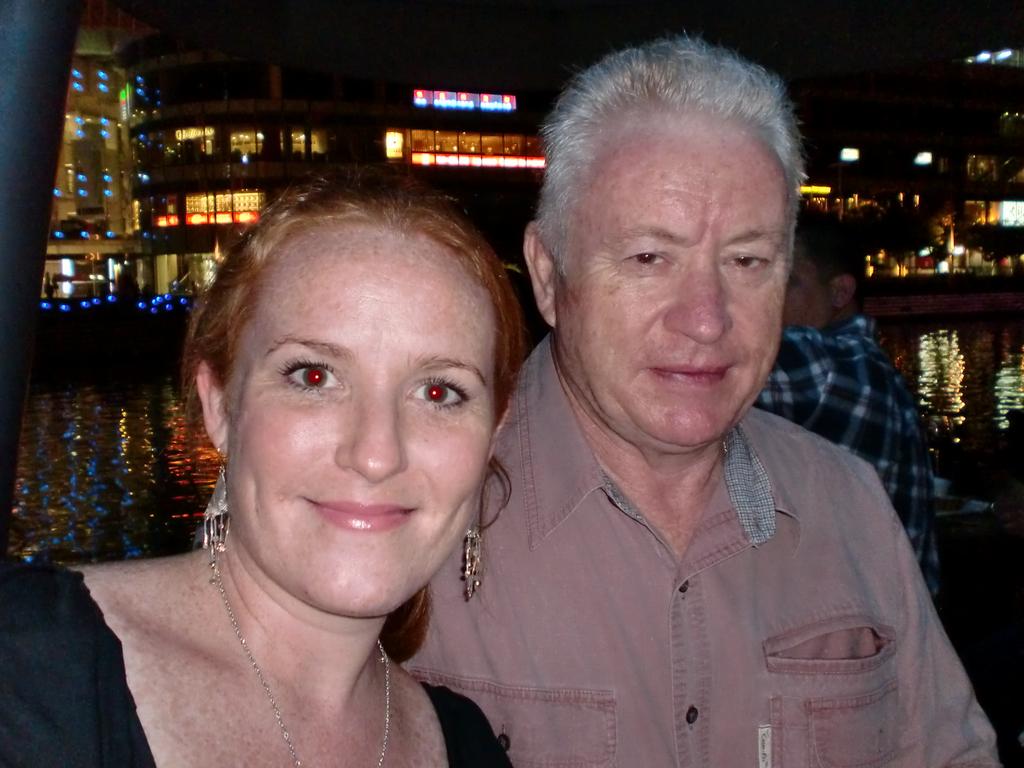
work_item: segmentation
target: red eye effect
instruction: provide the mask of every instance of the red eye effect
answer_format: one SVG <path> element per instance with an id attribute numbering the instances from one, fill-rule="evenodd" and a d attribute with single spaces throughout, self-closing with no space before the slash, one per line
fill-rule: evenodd
<path id="1" fill-rule="evenodd" d="M 427 399 L 433 402 L 444 402 L 447 392 L 446 387 L 436 384 L 428 386 L 426 393 Z"/>
<path id="2" fill-rule="evenodd" d="M 306 386 L 313 387 L 319 387 L 326 381 L 326 373 L 323 368 L 315 367 L 309 367 L 303 373 L 303 382 Z"/>

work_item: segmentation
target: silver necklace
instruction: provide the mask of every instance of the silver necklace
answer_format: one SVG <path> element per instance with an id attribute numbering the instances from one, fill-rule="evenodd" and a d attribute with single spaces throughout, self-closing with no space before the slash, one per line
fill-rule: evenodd
<path id="1" fill-rule="evenodd" d="M 242 633 L 223 585 L 220 571 L 214 554 L 211 550 L 211 559 L 210 564 L 213 574 L 212 580 L 221 596 L 223 603 L 236 636 L 239 641 L 256 676 L 273 709 L 274 715 L 288 749 L 294 768 L 301 768 L 302 764 L 298 757 L 294 744 L 283 718 L 275 696 L 253 655 Z M 378 638 L 377 644 L 380 655 L 380 660 L 384 667 L 385 685 L 385 708 L 383 741 L 376 768 L 383 768 L 389 739 L 390 727 L 390 660 Z"/>

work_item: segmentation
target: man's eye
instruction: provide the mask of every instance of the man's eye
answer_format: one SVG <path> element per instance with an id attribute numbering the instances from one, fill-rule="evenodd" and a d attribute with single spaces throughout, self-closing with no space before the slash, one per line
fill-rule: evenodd
<path id="1" fill-rule="evenodd" d="M 651 265 L 657 262 L 660 257 L 656 254 L 648 252 L 644 252 L 634 255 L 632 258 L 638 263 L 642 265 Z"/>
<path id="2" fill-rule="evenodd" d="M 733 258 L 733 260 L 736 265 L 742 268 L 748 269 L 763 266 L 768 263 L 768 260 L 760 257 L 748 255 L 740 255 Z"/>
<path id="3" fill-rule="evenodd" d="M 465 398 L 464 394 L 461 389 L 450 383 L 441 381 L 432 381 L 421 385 L 417 391 L 418 395 L 424 400 L 434 405 L 443 406 L 452 406 L 461 403 Z"/>

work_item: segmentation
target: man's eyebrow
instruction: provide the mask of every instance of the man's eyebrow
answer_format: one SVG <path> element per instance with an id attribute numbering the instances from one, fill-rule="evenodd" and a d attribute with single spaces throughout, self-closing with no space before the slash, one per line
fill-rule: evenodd
<path id="1" fill-rule="evenodd" d="M 628 228 L 608 240 L 608 245 L 620 246 L 637 239 L 650 239 L 678 245 L 686 245 L 691 243 L 690 239 L 661 227 L 644 225 Z"/>
<path id="2" fill-rule="evenodd" d="M 772 241 L 781 242 L 785 236 L 784 231 L 771 229 L 766 230 L 760 229 L 752 229 L 741 233 L 727 241 L 731 245 L 739 245 L 759 241 Z"/>
<path id="3" fill-rule="evenodd" d="M 348 348 L 328 342 L 319 340 L 288 335 L 277 339 L 267 348 L 266 355 L 272 354 L 282 347 L 288 345 L 296 345 L 306 347 L 331 357 L 348 359 L 352 357 L 352 353 Z"/>
<path id="4" fill-rule="evenodd" d="M 428 370 L 455 369 L 466 371 L 479 379 L 482 383 L 487 384 L 487 379 L 482 372 L 475 364 L 454 358 L 439 356 L 428 356 L 419 358 L 415 361 L 417 366 Z"/>

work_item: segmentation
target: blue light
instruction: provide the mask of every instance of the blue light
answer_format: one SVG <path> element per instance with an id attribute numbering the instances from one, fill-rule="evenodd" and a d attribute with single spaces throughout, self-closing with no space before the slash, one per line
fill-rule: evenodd
<path id="1" fill-rule="evenodd" d="M 102 177 L 105 182 L 110 182 L 112 181 L 112 177 L 110 174 L 104 173 Z"/>
<path id="2" fill-rule="evenodd" d="M 145 95 L 143 90 L 141 87 L 137 87 L 136 86 L 135 91 L 138 96 L 142 97 Z"/>
<path id="3" fill-rule="evenodd" d="M 135 82 L 140 84 L 144 83 L 144 78 L 140 75 L 136 75 L 135 80 Z"/>
<path id="4" fill-rule="evenodd" d="M 52 309 L 52 303 L 45 301 L 41 301 L 40 304 L 41 309 L 45 310 L 49 310 Z"/>
<path id="5" fill-rule="evenodd" d="M 183 297 L 179 298 L 179 304 L 185 306 L 183 305 L 187 305 L 188 301 L 186 297 Z"/>
<path id="6" fill-rule="evenodd" d="M 84 92 L 84 87 L 81 82 L 75 81 L 71 84 L 73 89 L 78 92 Z"/>
<path id="7" fill-rule="evenodd" d="M 84 119 L 80 116 L 76 116 L 74 120 L 76 124 L 80 125 L 84 124 Z"/>
<path id="8" fill-rule="evenodd" d="M 106 296 L 106 301 L 109 303 L 116 303 L 117 299 L 116 295 L 112 294 L 110 294 Z"/>
<path id="9" fill-rule="evenodd" d="M 97 297 L 95 297 L 91 299 L 91 304 L 94 305 L 100 305 L 101 303 L 101 299 Z"/>
<path id="10" fill-rule="evenodd" d="M 166 293 L 163 295 L 163 299 L 167 301 L 171 300 L 171 298 L 172 298 L 170 293 Z"/>
<path id="11" fill-rule="evenodd" d="M 116 233 L 115 232 L 111 230 L 107 230 L 105 234 L 108 239 L 112 239 L 116 237 Z"/>
<path id="12" fill-rule="evenodd" d="M 100 124 L 105 126 L 109 125 L 109 121 L 106 117 L 101 117 L 100 120 Z"/>
<path id="13" fill-rule="evenodd" d="M 109 79 L 108 75 L 105 71 L 101 70 L 97 70 L 97 76 L 98 76 L 100 80 L 106 81 Z"/>
<path id="14" fill-rule="evenodd" d="M 151 300 L 151 304 L 156 305 L 162 303 L 164 300 L 162 296 L 156 296 Z"/>
<path id="15" fill-rule="evenodd" d="M 105 189 L 103 193 L 105 197 L 111 197 L 113 192 L 109 189 Z"/>
<path id="16" fill-rule="evenodd" d="M 147 183 L 151 180 L 149 174 L 145 173 L 141 173 L 140 178 L 143 183 Z"/>
<path id="17" fill-rule="evenodd" d="M 85 189 L 79 188 L 78 187 L 77 192 L 78 196 L 83 197 L 87 196 L 87 193 Z"/>
<path id="18" fill-rule="evenodd" d="M 91 305 L 89 301 L 85 300 L 81 301 L 80 302 L 80 306 L 84 309 L 89 309 Z"/>
<path id="19" fill-rule="evenodd" d="M 72 68 L 71 71 L 72 76 L 77 79 L 81 79 L 82 77 L 82 73 L 76 68 Z"/>
<path id="20" fill-rule="evenodd" d="M 110 132 L 104 129 L 101 129 L 100 134 L 102 138 L 109 138 L 110 136 Z"/>
<path id="21" fill-rule="evenodd" d="M 61 303 L 59 306 L 59 310 L 62 312 L 69 312 L 71 308 L 70 307 L 69 305 L 65 303 Z"/>
<path id="22" fill-rule="evenodd" d="M 53 233 L 53 234 L 56 239 L 62 239 L 66 236 L 65 235 L 63 231 L 58 230 Z"/>
<path id="23" fill-rule="evenodd" d="M 62 195 L 61 190 L 58 188 L 54 187 L 53 191 L 53 195 L 56 197 L 61 197 Z"/>
<path id="24" fill-rule="evenodd" d="M 163 306 L 163 307 L 165 311 L 169 311 L 173 309 L 173 305 L 169 303 Z"/>
<path id="25" fill-rule="evenodd" d="M 87 231 L 83 231 L 81 232 L 80 233 L 80 237 L 83 239 L 89 239 L 90 235 Z"/>
<path id="26" fill-rule="evenodd" d="M 88 179 L 86 175 L 82 173 L 78 173 L 76 176 L 76 179 L 81 182 L 86 182 Z"/>
<path id="27" fill-rule="evenodd" d="M 136 305 L 138 309 L 144 310 L 147 307 L 146 302 L 142 301 L 138 301 Z"/>
<path id="28" fill-rule="evenodd" d="M 85 137 L 85 133 L 82 129 L 78 129 L 75 133 L 76 138 L 83 138 Z"/>
<path id="29" fill-rule="evenodd" d="M 157 307 L 153 306 L 155 307 L 151 307 L 149 311 L 150 311 L 151 314 L 157 314 L 158 310 Z"/>
<path id="30" fill-rule="evenodd" d="M 109 91 L 109 87 L 105 84 L 100 82 L 97 86 L 98 90 L 104 93 L 108 93 Z"/>

